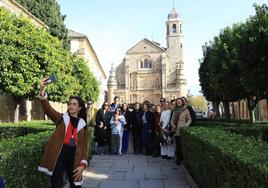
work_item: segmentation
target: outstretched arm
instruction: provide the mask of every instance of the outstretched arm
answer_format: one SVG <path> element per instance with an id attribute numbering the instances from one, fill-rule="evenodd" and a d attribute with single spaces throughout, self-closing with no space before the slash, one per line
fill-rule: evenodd
<path id="1" fill-rule="evenodd" d="M 41 81 L 40 86 L 40 90 L 38 98 L 40 99 L 42 107 L 45 113 L 54 123 L 58 123 L 59 119 L 62 117 L 62 114 L 56 111 L 50 104 L 47 98 L 47 93 L 45 93 L 45 89 L 46 85 L 45 86 L 44 81 L 47 79 L 45 79 Z"/>

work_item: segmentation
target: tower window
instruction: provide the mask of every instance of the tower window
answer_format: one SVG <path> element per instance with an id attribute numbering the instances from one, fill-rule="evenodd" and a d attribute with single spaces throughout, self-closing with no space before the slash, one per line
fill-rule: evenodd
<path id="1" fill-rule="evenodd" d="M 176 24 L 173 24 L 172 28 L 172 32 L 174 33 L 178 33 L 177 32 Z"/>

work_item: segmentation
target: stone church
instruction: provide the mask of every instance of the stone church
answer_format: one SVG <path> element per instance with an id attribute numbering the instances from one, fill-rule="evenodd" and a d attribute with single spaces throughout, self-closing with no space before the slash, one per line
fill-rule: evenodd
<path id="1" fill-rule="evenodd" d="M 171 100 L 181 96 L 187 96 L 187 82 L 184 76 L 183 47 L 182 38 L 183 40 L 182 29 L 182 20 L 181 18 L 174 8 L 168 15 L 168 19 L 166 22 L 166 35 L 167 47 L 163 47 L 158 43 L 145 38 L 136 44 L 126 52 L 126 55 L 123 59 L 122 63 L 115 68 L 111 67 L 109 79 L 107 84 L 108 88 L 108 102 L 112 102 L 114 96 L 119 96 L 121 102 L 131 103 L 148 101 L 151 103 L 158 104 L 161 97 L 165 97 L 166 99 Z"/>

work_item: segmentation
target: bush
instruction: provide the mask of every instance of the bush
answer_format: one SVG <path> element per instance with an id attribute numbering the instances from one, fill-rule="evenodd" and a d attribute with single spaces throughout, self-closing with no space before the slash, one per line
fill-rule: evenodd
<path id="1" fill-rule="evenodd" d="M 54 124 L 50 121 L 33 121 L 29 122 L 9 123 L 0 124 L 0 155 L 3 159 L 3 161 L 0 161 L 0 177 L 3 176 L 7 187 L 26 188 L 37 188 L 35 187 L 45 188 L 49 187 L 50 183 L 49 177 L 43 173 L 37 171 L 37 167 L 45 145 L 47 144 L 48 140 L 54 129 Z M 92 155 L 93 141 L 93 128 L 89 128 L 89 135 L 88 139 L 89 151 L 89 159 Z M 11 139 L 1 139 L 1 135 L 4 138 L 9 138 Z"/>
<path id="2" fill-rule="evenodd" d="M 94 148 L 94 129 L 93 127 L 89 127 L 88 130 L 89 135 L 88 136 L 88 149 L 89 147 L 88 152 L 88 159 L 89 161 L 92 157 L 92 155 Z"/>
<path id="3" fill-rule="evenodd" d="M 268 154 L 268 143 L 260 141 L 241 135 L 231 133 L 218 128 L 197 127 L 183 128 L 181 132 L 182 145 L 182 149 L 184 157 L 184 164 L 199 186 L 208 188 L 221 187 L 239 187 L 243 188 L 248 187 L 267 187 L 268 175 L 268 162 L 267 158 Z"/>
<path id="4" fill-rule="evenodd" d="M 264 141 L 268 142 L 268 124 L 263 123 L 251 124 L 244 124 L 230 123 L 212 122 L 204 122 L 200 121 L 202 122 L 195 122 L 195 126 L 213 127 L 217 127 L 237 134 L 241 134 L 245 136 L 248 136 L 253 137 L 256 139 L 260 139 Z"/>
<path id="5" fill-rule="evenodd" d="M 2 140 L 0 143 L 0 154 L 4 160 L 0 162 L 0 172 L 1 172 L 0 176 L 4 177 L 5 184 L 7 187 L 26 188 L 37 188 L 35 187 L 45 188 L 49 187 L 49 177 L 37 171 L 37 167 L 44 147 L 47 143 L 49 138 L 53 131 L 47 131 L 36 134 L 28 134 L 27 136 L 15 138 L 10 140 Z"/>
<path id="6" fill-rule="evenodd" d="M 37 133 L 49 130 L 53 130 L 54 128 L 53 123 L 50 121 L 34 121 L 28 122 L 24 121 L 26 122 L 12 123 L 4 123 L 0 124 L 0 142 L 2 139 L 15 138 L 20 136 L 24 136 L 30 133 Z"/>
<path id="7" fill-rule="evenodd" d="M 240 126 L 232 127 L 228 127 L 222 128 L 233 133 L 245 135 L 243 136 L 249 136 L 254 138 L 257 139 L 268 142 L 268 126 L 263 125 L 261 126 L 246 125 L 242 125 Z"/>

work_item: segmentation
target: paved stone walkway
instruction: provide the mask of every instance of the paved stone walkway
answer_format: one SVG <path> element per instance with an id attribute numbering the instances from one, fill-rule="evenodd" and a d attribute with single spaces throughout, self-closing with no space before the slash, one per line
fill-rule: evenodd
<path id="1" fill-rule="evenodd" d="M 186 178 L 187 174 L 182 166 L 176 166 L 173 160 L 166 160 L 159 158 L 153 158 L 150 156 L 137 155 L 127 154 L 128 155 L 118 156 L 109 155 L 105 156 L 94 156 L 90 163 L 90 168 L 87 169 L 84 174 L 84 181 L 83 188 L 189 188 L 191 187 L 189 183 Z"/>

